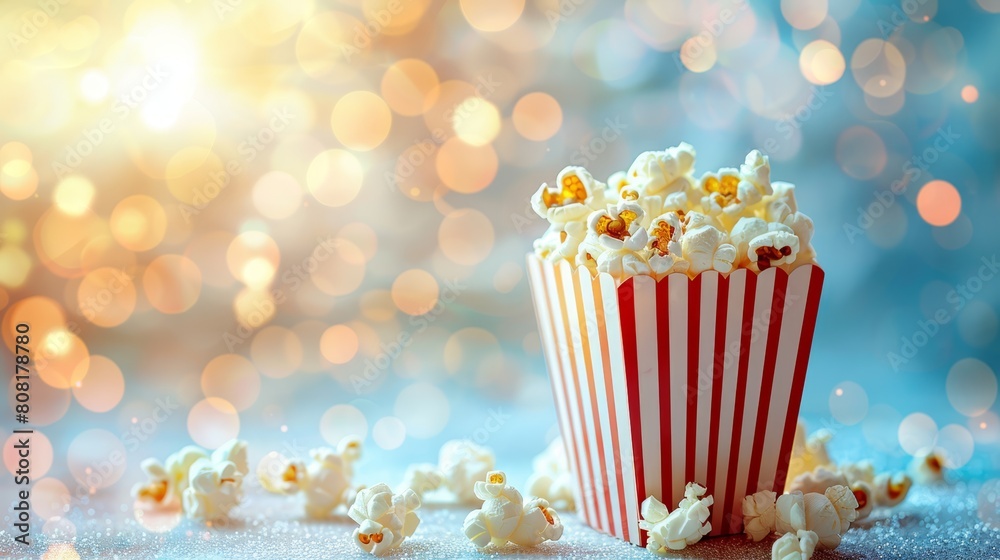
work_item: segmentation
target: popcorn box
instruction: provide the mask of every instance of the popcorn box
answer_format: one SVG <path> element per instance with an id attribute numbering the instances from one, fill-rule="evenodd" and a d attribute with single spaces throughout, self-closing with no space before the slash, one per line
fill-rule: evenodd
<path id="1" fill-rule="evenodd" d="M 743 496 L 767 489 L 780 493 L 784 487 L 816 319 L 824 273 L 820 267 L 808 263 L 789 273 L 775 267 L 757 273 L 741 268 L 725 276 L 711 270 L 691 279 L 683 274 L 672 274 L 659 281 L 647 276 L 632 277 L 619 286 L 608 273 L 592 278 L 589 271 L 566 262 L 550 263 L 529 254 L 528 269 L 537 320 L 569 462 L 575 476 L 578 510 L 585 522 L 596 529 L 641 546 L 646 542 L 638 527 L 640 504 L 649 495 L 675 509 L 687 482 L 703 483 L 714 498 L 711 536 L 741 533 Z"/>

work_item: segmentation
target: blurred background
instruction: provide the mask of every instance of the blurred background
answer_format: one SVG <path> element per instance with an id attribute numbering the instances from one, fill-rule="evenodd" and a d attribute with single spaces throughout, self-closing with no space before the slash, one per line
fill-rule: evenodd
<path id="1" fill-rule="evenodd" d="M 3 3 L 0 16 L 0 301 L 3 371 L 13 371 L 14 325 L 28 322 L 38 378 L 31 385 L 30 426 L 37 429 L 32 467 L 43 519 L 75 511 L 100 516 L 102 511 L 129 512 L 128 489 L 142 477 L 138 462 L 192 443 L 212 448 L 235 436 L 249 441 L 252 463 L 272 449 L 295 455 L 353 433 L 366 437 L 360 482 L 398 482 L 410 461 L 433 461 L 444 440 L 463 436 L 496 449 L 500 465 L 522 481 L 533 457 L 558 431 L 524 269 L 524 255 L 546 226 L 527 206 L 530 194 L 567 164 L 584 165 L 600 179 L 628 167 L 636 154 L 686 141 L 698 148 L 697 172 L 738 165 L 753 147 L 770 155 L 773 179 L 796 183 L 800 208 L 815 220 L 818 260 L 828 273 L 801 414 L 813 429 L 830 429 L 835 460 L 871 459 L 880 467 L 900 468 L 927 445 L 945 449 L 954 480 L 988 480 L 1000 473 L 1000 419 L 997 414 L 1000 193 L 998 187 L 1000 4 L 997 0 L 789 0 L 777 1 L 411 0 L 34 0 Z M 13 425 L 14 386 L 4 383 L 5 424 Z M 15 465 L 10 441 L 3 462 Z"/>

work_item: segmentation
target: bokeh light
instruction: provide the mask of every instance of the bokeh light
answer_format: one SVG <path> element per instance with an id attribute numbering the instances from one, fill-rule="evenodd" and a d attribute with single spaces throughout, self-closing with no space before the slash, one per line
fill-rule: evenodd
<path id="1" fill-rule="evenodd" d="M 539 141 L 544 141 L 549 139 L 557 133 L 562 124 L 563 116 L 561 107 L 558 101 L 549 94 L 542 92 L 533 92 L 523 96 L 518 100 L 513 109 L 512 118 L 515 129 L 528 140 Z"/>
<path id="2" fill-rule="evenodd" d="M 319 433 L 329 445 L 336 446 L 344 437 L 357 437 L 363 441 L 368 435 L 368 423 L 364 415 L 357 407 L 350 405 L 335 405 L 327 410 L 322 416 L 319 425 Z"/>
<path id="3" fill-rule="evenodd" d="M 450 419 L 451 407 L 447 396 L 437 386 L 427 383 L 414 383 L 401 390 L 396 398 L 394 408 L 394 414 L 404 425 L 406 434 L 418 439 L 425 439 L 433 437 L 442 431 Z"/>
<path id="4" fill-rule="evenodd" d="M 187 421 L 187 431 L 193 441 L 197 444 L 210 449 L 214 449 L 237 437 L 240 431 L 240 419 L 237 410 L 229 401 L 216 397 L 209 397 L 194 404 L 188 412 Z"/>
<path id="5" fill-rule="evenodd" d="M 70 473 L 77 483 L 73 491 L 74 497 L 81 498 L 100 490 L 114 485 L 125 473 L 129 465 L 128 456 L 123 442 L 112 433 L 104 429 L 94 428 L 79 433 L 70 444 L 66 453 L 66 457 Z"/>
<path id="6" fill-rule="evenodd" d="M 921 217 L 928 223 L 934 226 L 948 226 L 960 215 L 962 204 L 961 196 L 954 186 L 944 180 L 935 180 L 927 183 L 920 189 L 917 198 L 917 207 Z"/>
<path id="7" fill-rule="evenodd" d="M 835 420 L 845 425 L 853 425 L 862 421 L 868 413 L 868 396 L 864 389 L 856 383 L 847 381 L 838 384 L 831 393 L 829 399 L 830 411 Z"/>
<path id="8" fill-rule="evenodd" d="M 429 273 L 420 269 L 411 269 L 401 273 L 392 284 L 392 299 L 398 309 L 410 315 L 421 315 L 431 310 L 438 303 L 439 289 L 436 279 Z"/>
<path id="9" fill-rule="evenodd" d="M 936 422 L 929 416 L 923 413 L 913 413 L 903 418 L 899 425 L 898 431 L 899 443 L 903 450 L 911 455 L 915 455 L 923 450 L 933 447 L 937 441 L 938 431 Z"/>
<path id="10" fill-rule="evenodd" d="M 334 149 L 323 152 L 316 156 L 309 166 L 306 176 L 307 187 L 310 193 L 319 203 L 332 207 L 338 207 L 343 206 L 353 201 L 360 191 L 364 176 L 363 169 L 357 157 L 345 150 Z"/>
<path id="11" fill-rule="evenodd" d="M 143 285 L 145 296 L 154 308 L 164 314 L 176 314 L 185 312 L 193 306 L 198 299 L 201 292 L 202 281 L 200 269 L 192 260 L 181 255 L 163 255 L 150 262 L 143 275 Z"/>
<path id="12" fill-rule="evenodd" d="M 991 408 L 997 397 L 998 383 L 996 375 L 989 365 L 975 358 L 965 358 L 955 363 L 948 372 L 946 384 L 947 397 L 952 406 L 959 412 L 967 416 L 978 416 Z"/>
<path id="13" fill-rule="evenodd" d="M 356 91 L 343 96 L 337 102 L 333 109 L 330 122 L 335 136 L 347 148 L 359 151 L 369 151 L 380 145 L 388 135 L 392 122 L 392 116 L 389 107 L 384 100 L 376 94 L 368 91 Z"/>
<path id="14" fill-rule="evenodd" d="M 206 397 L 224 400 L 240 411 L 247 409 L 256 401 L 259 395 L 261 386 L 260 376 L 252 363 L 242 356 L 234 354 L 224 354 L 214 358 L 205 366 L 201 376 L 201 386 Z"/>
<path id="15" fill-rule="evenodd" d="M 89 358 L 89 366 L 85 376 L 73 386 L 72 391 L 75 398 L 83 407 L 93 412 L 102 413 L 113 409 L 121 400 L 125 391 L 125 382 L 123 374 L 117 364 L 106 356 L 94 355 Z"/>

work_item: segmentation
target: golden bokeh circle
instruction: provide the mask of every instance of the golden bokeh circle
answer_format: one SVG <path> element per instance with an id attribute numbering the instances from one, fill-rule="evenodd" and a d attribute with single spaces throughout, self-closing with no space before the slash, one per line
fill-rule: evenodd
<path id="1" fill-rule="evenodd" d="M 525 138 L 535 141 L 546 141 L 557 133 L 562 124 L 563 116 L 561 106 L 555 98 L 545 92 L 534 92 L 522 96 L 515 105 L 512 114 L 512 119 L 515 129 Z"/>
<path id="2" fill-rule="evenodd" d="M 236 354 L 223 354 L 212 359 L 203 369 L 201 377 L 201 385 L 203 393 L 209 398 L 215 397 L 227 401 L 238 411 L 245 410 L 255 403 L 260 393 L 261 381 L 257 370 L 247 358 Z"/>
<path id="3" fill-rule="evenodd" d="M 116 205 L 111 214 L 109 223 L 112 234 L 118 243 L 127 249 L 138 252 L 150 250 L 158 245 L 163 239 L 167 229 L 167 217 L 163 208 L 157 200 L 147 195 L 133 195 L 123 199 Z"/>
<path id="4" fill-rule="evenodd" d="M 453 211 L 444 217 L 438 231 L 438 241 L 440 249 L 446 257 L 456 263 L 467 266 L 472 266 L 484 261 L 492 250 L 495 237 L 494 228 L 488 217 L 478 210 L 465 208 Z"/>
<path id="5" fill-rule="evenodd" d="M 435 168 L 444 185 L 456 192 L 469 194 L 481 191 L 489 186 L 496 176 L 499 164 L 498 157 L 495 151 L 491 145 L 477 146 L 470 145 L 457 138 L 451 138 L 438 148 L 435 160 Z"/>
<path id="6" fill-rule="evenodd" d="M 347 205 L 356 198 L 361 189 L 364 176 L 362 165 L 356 156 L 349 151 L 338 149 L 331 149 L 318 154 L 309 165 L 306 175 L 306 181 L 308 190 L 317 201 L 326 206 L 337 207 Z"/>
<path id="7" fill-rule="evenodd" d="M 323 331 L 320 341 L 320 349 L 323 356 L 333 364 L 344 364 L 352 360 L 357 353 L 359 348 L 359 339 L 357 334 L 354 329 L 347 325 L 340 324 L 331 326 Z"/>
<path id="8" fill-rule="evenodd" d="M 358 151 L 369 151 L 379 146 L 388 136 L 392 123 L 392 113 L 385 101 L 374 92 L 359 90 L 344 95 L 336 102 L 331 115 L 330 124 L 336 138 L 347 148 Z"/>
<path id="9" fill-rule="evenodd" d="M 77 304 L 81 314 L 91 323 L 106 328 L 120 325 L 130 317 L 136 308 L 137 292 L 133 277 L 126 270 L 109 267 L 102 267 L 89 272 L 82 280 L 77 290 Z"/>
<path id="10" fill-rule="evenodd" d="M 421 59 L 403 59 L 392 64 L 383 74 L 380 91 L 382 96 L 391 109 L 400 115 L 409 116 L 417 116 L 423 114 L 433 106 L 438 94 L 438 87 L 439 83 L 437 73 L 431 65 Z"/>
<path id="11" fill-rule="evenodd" d="M 211 449 L 217 448 L 238 436 L 240 429 L 240 421 L 239 414 L 234 405 L 223 399 L 215 397 L 209 397 L 198 402 L 190 409 L 187 419 L 187 427 L 188 433 L 196 444 Z"/>
<path id="12" fill-rule="evenodd" d="M 201 291 L 202 281 L 200 269 L 191 259 L 181 255 L 162 255 L 153 260 L 147 267 L 143 275 L 143 288 L 147 299 L 153 307 L 162 313 L 169 314 L 177 314 L 185 312 L 193 306 L 198 299 Z"/>
<path id="13" fill-rule="evenodd" d="M 399 274 L 393 283 L 391 293 L 392 300 L 400 311 L 415 316 L 425 314 L 437 304 L 440 290 L 436 278 L 426 271 L 421 269 L 410 269 Z"/>
<path id="14" fill-rule="evenodd" d="M 82 407 L 93 412 L 102 413 L 113 409 L 122 399 L 125 389 L 125 383 L 123 375 L 117 364 L 109 358 L 99 355 L 90 356 L 88 369 L 85 377 L 76 383 L 72 388 L 73 395 Z"/>

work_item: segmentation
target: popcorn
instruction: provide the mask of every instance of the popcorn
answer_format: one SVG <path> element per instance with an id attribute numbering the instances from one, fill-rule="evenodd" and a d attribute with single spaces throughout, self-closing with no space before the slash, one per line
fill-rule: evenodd
<path id="1" fill-rule="evenodd" d="M 811 531 L 800 530 L 795 533 L 786 533 L 774 542 L 772 549 L 772 560 L 808 560 L 811 558 L 819 540 L 817 534 Z"/>
<path id="2" fill-rule="evenodd" d="M 680 550 L 697 542 L 711 531 L 711 524 L 708 520 L 710 513 L 709 507 L 714 503 L 712 496 L 701 497 L 707 492 L 706 488 L 695 483 L 688 483 L 685 489 L 685 497 L 679 502 L 678 509 L 668 513 L 666 506 L 654 497 L 650 496 L 641 504 L 641 517 L 639 528 L 648 532 L 647 549 L 656 554 L 665 555 L 668 550 Z"/>
<path id="3" fill-rule="evenodd" d="M 450 440 L 441 447 L 437 465 L 426 463 L 412 465 L 407 469 L 401 489 L 410 488 L 422 499 L 424 494 L 445 487 L 450 493 L 453 501 L 459 503 L 474 503 L 478 500 L 472 488 L 477 480 L 482 480 L 494 466 L 495 460 L 492 450 L 467 440 Z"/>
<path id="4" fill-rule="evenodd" d="M 765 490 L 744 497 L 742 507 L 745 532 L 750 540 L 757 542 L 775 531 L 776 512 L 775 505 L 777 497 L 776 492 Z"/>
<path id="5" fill-rule="evenodd" d="M 293 494 L 299 492 L 306 483 L 307 470 L 305 465 L 302 461 L 295 459 L 289 459 L 276 452 L 271 452 L 262 459 L 257 468 L 257 477 L 263 488 L 268 492 L 280 494 Z"/>
<path id="6" fill-rule="evenodd" d="M 748 257 L 756 262 L 758 269 L 762 271 L 771 267 L 795 262 L 799 249 L 799 239 L 788 227 L 777 223 L 778 227 L 754 238 L 749 243 Z"/>
<path id="7" fill-rule="evenodd" d="M 695 153 L 693 147 L 686 143 L 682 143 L 678 146 L 661 151 L 649 151 L 640 154 L 632 164 L 627 174 L 628 183 L 638 188 L 646 195 L 667 194 L 683 191 L 690 187 Z"/>
<path id="8" fill-rule="evenodd" d="M 444 482 L 443 476 L 437 466 L 429 463 L 411 464 L 405 472 L 403 482 L 400 486 L 400 491 L 407 489 L 414 491 L 420 498 L 426 493 L 436 490 L 441 487 Z"/>
<path id="9" fill-rule="evenodd" d="M 140 466 L 147 476 L 148 481 L 134 486 L 132 492 L 134 497 L 141 501 L 165 508 L 178 503 L 179 496 L 175 490 L 174 478 L 158 460 L 150 458 L 143 461 Z"/>
<path id="10" fill-rule="evenodd" d="M 566 450 L 561 437 L 556 437 L 543 452 L 535 457 L 533 463 L 533 472 L 526 485 L 528 495 L 538 497 L 555 504 L 560 504 L 570 510 L 575 509 L 575 499 L 573 491 L 573 477 L 567 462 Z"/>
<path id="11" fill-rule="evenodd" d="M 596 257 L 598 272 L 606 272 L 621 281 L 630 276 L 650 273 L 650 268 L 642 253 L 647 245 L 648 235 L 641 223 L 645 215 L 641 207 L 633 202 L 624 201 L 615 206 L 609 206 L 607 210 L 595 211 L 588 219 L 588 232 L 597 237 L 598 243 L 606 249 Z"/>
<path id="12" fill-rule="evenodd" d="M 833 505 L 840 519 L 842 529 L 841 534 L 845 533 L 849 527 L 858 517 L 858 509 L 860 505 L 855 495 L 850 488 L 844 485 L 835 485 L 827 488 L 823 494 Z"/>
<path id="13" fill-rule="evenodd" d="M 213 463 L 221 463 L 227 461 L 233 462 L 238 472 L 244 477 L 248 475 L 249 471 L 247 456 L 247 442 L 241 440 L 233 439 L 211 453 L 211 459 Z"/>
<path id="14" fill-rule="evenodd" d="M 933 448 L 917 453 L 910 464 L 909 470 L 914 480 L 919 483 L 924 484 L 936 484 L 944 482 L 944 475 L 946 460 L 947 460 L 942 450 Z"/>
<path id="15" fill-rule="evenodd" d="M 464 522 L 463 529 L 466 536 L 480 549 L 490 545 L 503 546 L 508 542 L 527 547 L 535 546 L 547 540 L 559 540 L 564 529 L 558 515 L 546 500 L 537 498 L 525 503 L 520 493 L 513 487 L 506 484 L 507 480 L 506 475 L 501 471 L 489 471 L 484 480 L 476 481 L 473 488 L 476 496 L 483 501 L 482 507 L 469 513 Z"/>
<path id="16" fill-rule="evenodd" d="M 312 460 L 308 466 L 305 483 L 302 488 L 305 498 L 306 513 L 311 517 L 322 518 L 328 517 L 338 505 L 345 505 L 355 497 L 356 488 L 352 485 L 353 465 L 361 456 L 361 441 L 351 436 L 340 440 L 337 451 L 327 448 L 319 448 L 309 451 Z"/>
<path id="17" fill-rule="evenodd" d="M 839 545 L 842 537 L 856 517 L 858 504 L 850 490 L 843 486 L 832 486 L 823 494 L 811 492 L 806 494 L 796 491 L 778 497 L 775 506 L 776 510 L 775 529 L 780 534 L 796 533 L 803 530 L 814 532 L 821 547 L 833 549 Z"/>
<path id="18" fill-rule="evenodd" d="M 840 465 L 838 469 L 845 477 L 849 483 L 861 482 L 865 482 L 870 485 L 874 483 L 875 474 L 873 464 L 866 460 L 855 463 L 848 463 Z"/>
<path id="19" fill-rule="evenodd" d="M 826 467 L 834 465 L 826 449 L 826 444 L 832 437 L 829 431 L 825 430 L 818 431 L 807 438 L 805 424 L 800 420 L 797 425 L 789 464 L 787 480 L 793 480 L 802 474 L 810 472 L 819 467 Z"/>
<path id="20" fill-rule="evenodd" d="M 361 444 L 359 438 L 347 437 L 340 441 L 336 451 L 328 448 L 317 448 L 310 451 L 311 461 L 307 464 L 297 459 L 289 459 L 276 452 L 268 453 L 257 466 L 257 476 L 263 488 L 269 492 L 289 495 L 301 493 L 305 496 L 305 511 L 310 517 L 323 518 L 330 516 L 335 508 L 341 505 L 347 505 L 355 496 L 357 490 L 352 483 L 353 473 L 353 464 L 360 458 Z"/>
<path id="21" fill-rule="evenodd" d="M 815 224 L 799 211 L 792 184 L 771 181 L 769 159 L 756 149 L 749 153 L 739 168 L 726 168 L 703 174 L 700 180 L 693 179 L 695 150 L 685 143 L 675 147 L 640 154 L 626 172 L 616 172 L 608 180 L 609 187 L 597 181 L 582 167 L 567 167 L 558 175 L 556 189 L 543 184 L 531 199 L 534 210 L 552 225 L 534 245 L 536 254 L 550 262 L 568 261 L 595 274 L 608 273 L 620 282 L 637 275 L 648 275 L 658 280 L 672 273 L 686 273 L 690 278 L 710 269 L 726 275 L 738 267 L 759 271 L 771 267 L 782 267 L 786 270 L 816 261 L 811 243 Z"/>
<path id="22" fill-rule="evenodd" d="M 682 236 L 681 243 L 683 257 L 690 262 L 689 273 L 696 275 L 707 270 L 715 270 L 722 273 L 727 273 L 732 271 L 736 257 L 736 247 L 726 242 L 726 234 L 713 226 L 705 225 L 689 231 Z"/>
<path id="23" fill-rule="evenodd" d="M 839 485 L 844 487 L 848 486 L 848 480 L 843 474 L 837 471 L 830 470 L 824 467 L 817 467 L 814 471 L 800 475 L 794 480 L 789 487 L 789 491 L 800 491 L 804 493 L 815 492 L 822 493 L 832 486 Z"/>
<path id="24" fill-rule="evenodd" d="M 216 522 L 226 519 L 233 508 L 237 506 L 242 498 L 242 484 L 243 476 L 239 471 L 236 464 L 228 460 L 217 463 L 203 457 L 192 464 L 189 474 L 190 486 L 183 491 L 183 507 L 189 518 L 206 522 Z"/>
<path id="25" fill-rule="evenodd" d="M 858 503 L 856 520 L 861 520 L 867 518 L 873 510 L 875 502 L 872 486 L 868 483 L 864 481 L 856 481 L 848 485 L 854 495 Z"/>
<path id="26" fill-rule="evenodd" d="M 452 440 L 445 443 L 442 447 L 439 454 L 439 468 L 444 480 L 444 485 L 454 496 L 458 503 L 473 503 L 478 499 L 473 489 L 475 482 L 486 478 L 487 473 L 495 467 L 495 457 L 491 449 L 476 444 L 468 440 Z"/>
<path id="27" fill-rule="evenodd" d="M 912 483 L 912 479 L 904 473 L 884 473 L 875 477 L 873 484 L 876 505 L 890 507 L 897 505 L 904 500 Z"/>
<path id="28" fill-rule="evenodd" d="M 587 170 L 581 167 L 565 167 L 557 177 L 557 185 L 554 189 L 543 183 L 530 200 L 532 207 L 539 216 L 548 219 L 553 225 L 561 225 L 585 218 L 590 212 L 602 208 L 605 204 L 606 185 L 595 180 Z"/>
<path id="29" fill-rule="evenodd" d="M 224 519 L 239 502 L 242 495 L 242 480 L 247 471 L 246 460 L 247 442 L 240 440 L 231 440 L 210 454 L 196 446 L 187 446 L 168 456 L 164 464 L 152 458 L 143 461 L 140 466 L 147 476 L 147 481 L 136 485 L 132 491 L 137 500 L 158 509 L 181 508 L 190 518 L 208 522 Z"/>
<path id="30" fill-rule="evenodd" d="M 401 545 L 405 538 L 413 535 L 420 521 L 416 511 L 421 505 L 420 499 L 413 490 L 407 489 L 394 495 L 388 485 L 381 483 L 369 488 L 360 490 L 348 512 L 349 517 L 359 524 L 359 528 L 354 530 L 352 537 L 357 546 L 362 550 L 376 556 L 383 556 Z"/>

